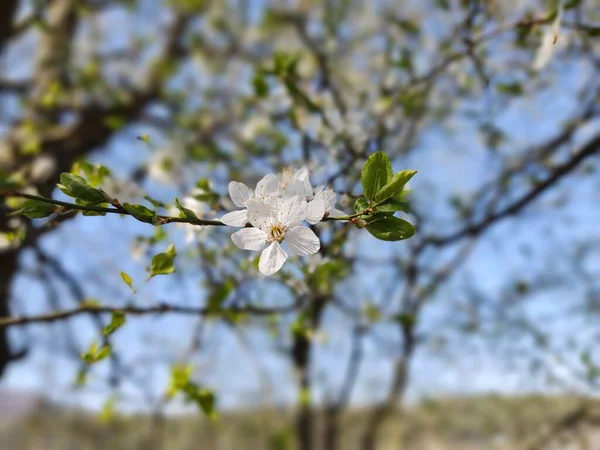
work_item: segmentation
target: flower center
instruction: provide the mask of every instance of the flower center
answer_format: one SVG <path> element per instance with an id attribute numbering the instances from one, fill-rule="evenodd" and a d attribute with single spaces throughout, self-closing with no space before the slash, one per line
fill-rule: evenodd
<path id="1" fill-rule="evenodd" d="M 280 243 L 284 240 L 286 229 L 287 228 L 282 225 L 278 223 L 273 225 L 269 228 L 269 239 L 270 241 L 274 241 Z"/>

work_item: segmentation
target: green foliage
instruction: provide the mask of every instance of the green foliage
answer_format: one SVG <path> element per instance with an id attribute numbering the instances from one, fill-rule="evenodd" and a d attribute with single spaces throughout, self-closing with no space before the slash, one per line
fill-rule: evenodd
<path id="1" fill-rule="evenodd" d="M 372 154 L 367 160 L 363 168 L 361 178 L 364 194 L 367 200 L 373 200 L 378 192 L 389 182 L 393 175 L 390 159 L 385 153 L 380 151 Z"/>
<path id="2" fill-rule="evenodd" d="M 496 88 L 497 92 L 508 95 L 513 96 L 521 96 L 524 92 L 523 86 L 517 82 L 512 82 L 510 83 L 497 83 Z"/>
<path id="3" fill-rule="evenodd" d="M 263 72 L 257 69 L 253 78 L 252 83 L 254 90 L 256 96 L 260 98 L 266 98 L 269 93 L 269 86 L 267 81 Z"/>
<path id="4" fill-rule="evenodd" d="M 122 206 L 126 211 L 138 220 L 142 222 L 153 224 L 157 224 L 156 212 L 142 205 L 136 204 L 124 203 Z"/>
<path id="5" fill-rule="evenodd" d="M 111 351 L 111 346 L 108 344 L 103 345 L 102 347 L 98 347 L 98 343 L 94 341 L 91 345 L 89 350 L 85 353 L 81 355 L 83 361 L 88 364 L 92 364 L 100 361 L 106 358 L 110 355 Z"/>
<path id="6" fill-rule="evenodd" d="M 368 158 L 363 169 L 361 177 L 365 198 L 358 198 L 354 205 L 355 212 L 366 217 L 364 222 L 357 222 L 357 226 L 363 227 L 366 223 L 367 230 L 379 240 L 394 241 L 406 239 L 414 235 L 415 231 L 411 224 L 404 220 L 394 217 L 393 213 L 398 211 L 409 212 L 409 204 L 404 198 L 404 186 L 417 172 L 413 170 L 404 170 L 394 175 L 389 158 L 382 152 L 376 152 Z"/>
<path id="7" fill-rule="evenodd" d="M 169 386 L 166 395 L 169 400 L 178 394 L 182 394 L 187 402 L 195 403 L 199 408 L 209 419 L 213 420 L 218 418 L 215 408 L 216 404 L 216 397 L 213 391 L 202 387 L 190 380 L 193 370 L 192 366 L 176 365 L 171 368 L 171 377 Z"/>
<path id="8" fill-rule="evenodd" d="M 375 209 L 376 212 L 382 212 L 393 213 L 399 211 L 406 212 L 404 213 L 409 213 L 410 209 L 410 205 L 408 201 L 398 198 L 392 197 L 377 206 Z"/>
<path id="9" fill-rule="evenodd" d="M 84 160 L 81 160 L 74 163 L 71 170 L 72 174 L 82 173 L 86 176 L 90 186 L 96 187 L 103 183 L 106 177 L 110 176 L 111 172 L 108 168 L 103 165 L 96 163 L 92 164 Z"/>
<path id="10" fill-rule="evenodd" d="M 7 174 L 0 169 L 0 190 L 4 190 L 9 191 L 17 190 L 23 187 L 22 181 L 18 180 L 14 174 Z"/>
<path id="11" fill-rule="evenodd" d="M 174 244 L 170 243 L 166 251 L 158 254 L 153 257 L 151 265 L 151 272 L 148 278 L 151 278 L 157 275 L 164 275 L 171 274 L 175 272 L 174 263 L 177 253 Z"/>
<path id="12" fill-rule="evenodd" d="M 57 185 L 60 190 L 67 195 L 76 199 L 80 200 L 86 204 L 92 204 L 94 205 L 108 202 L 112 200 L 108 195 L 101 190 L 93 187 L 84 178 L 74 174 L 65 172 L 60 175 L 60 184 Z"/>
<path id="13" fill-rule="evenodd" d="M 369 223 L 366 227 L 370 234 L 378 239 L 386 241 L 397 241 L 406 239 L 414 235 L 415 231 L 414 227 L 408 222 L 402 219 L 392 216 L 388 216 Z"/>
<path id="14" fill-rule="evenodd" d="M 29 199 L 24 201 L 19 209 L 10 214 L 13 215 L 22 215 L 26 217 L 31 219 L 48 217 L 57 211 L 58 207 L 55 205 L 45 202 L 34 200 Z"/>
<path id="15" fill-rule="evenodd" d="M 180 212 L 180 217 L 189 219 L 193 220 L 197 220 L 198 218 L 194 212 L 190 209 L 183 207 L 180 203 L 178 199 L 179 198 L 175 198 L 175 205 Z"/>
<path id="16" fill-rule="evenodd" d="M 136 293 L 136 291 L 133 285 L 133 281 L 131 277 L 126 273 L 122 271 L 123 272 L 120 272 L 121 277 L 123 280 L 130 288 L 133 292 L 134 293 Z"/>
<path id="17" fill-rule="evenodd" d="M 395 196 L 400 193 L 403 189 L 405 184 L 418 172 L 414 170 L 404 170 L 394 175 L 386 184 L 376 192 L 373 200 L 378 203 L 384 202 L 390 198 Z"/>
<path id="18" fill-rule="evenodd" d="M 111 321 L 108 325 L 103 328 L 103 332 L 104 336 L 109 336 L 114 333 L 114 332 L 125 324 L 126 320 L 125 314 L 120 311 L 116 311 L 112 313 Z"/>
<path id="19" fill-rule="evenodd" d="M 415 326 L 416 324 L 416 317 L 414 314 L 406 313 L 401 313 L 394 316 L 393 320 L 398 323 L 404 328 L 411 328 Z"/>

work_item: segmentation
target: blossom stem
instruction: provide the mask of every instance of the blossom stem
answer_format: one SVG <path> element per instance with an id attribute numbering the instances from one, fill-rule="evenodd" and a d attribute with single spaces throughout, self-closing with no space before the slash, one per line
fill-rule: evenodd
<path id="1" fill-rule="evenodd" d="M 123 208 L 111 207 L 103 207 L 91 205 L 83 205 L 61 201 L 50 198 L 29 194 L 18 192 L 4 192 L 0 191 L 0 196 L 11 197 L 16 197 L 28 199 L 63 207 L 67 211 L 74 210 L 123 215 L 134 216 Z M 164 215 L 156 215 L 157 223 L 160 225 L 170 223 L 187 223 L 200 226 L 227 226 L 219 220 L 209 220 L 177 217 Z"/>
<path id="2" fill-rule="evenodd" d="M 63 208 L 63 212 L 67 212 L 73 210 L 94 212 L 106 214 L 117 214 L 135 217 L 133 214 L 127 211 L 122 207 L 106 207 L 91 205 L 85 205 L 67 202 L 41 196 L 19 192 L 9 191 L 0 191 L 0 196 L 9 197 L 15 197 L 27 199 L 55 205 Z M 179 217 L 164 215 L 156 215 L 156 225 L 162 225 L 170 223 L 186 223 L 199 226 L 228 226 L 219 220 L 209 220 L 194 218 Z M 352 214 L 352 215 L 333 217 L 327 217 L 322 221 L 349 221 L 355 218 L 367 215 L 363 213 Z M 245 227 L 252 227 L 249 223 Z"/>

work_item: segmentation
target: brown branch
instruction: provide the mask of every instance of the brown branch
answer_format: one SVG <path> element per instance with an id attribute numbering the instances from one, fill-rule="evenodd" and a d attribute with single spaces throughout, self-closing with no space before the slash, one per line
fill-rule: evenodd
<path id="1" fill-rule="evenodd" d="M 530 204 L 549 189 L 577 168 L 587 158 L 597 153 L 600 149 L 600 135 L 598 135 L 582 147 L 578 152 L 574 153 L 568 161 L 555 167 L 551 175 L 517 200 L 500 210 L 489 215 L 477 223 L 468 226 L 454 233 L 444 236 L 439 237 L 431 236 L 424 239 L 422 245 L 442 246 L 454 243 L 466 237 L 472 237 L 481 234 L 492 225 L 501 220 L 517 213 Z"/>
<path id="2" fill-rule="evenodd" d="M 87 314 L 96 315 L 109 314 L 119 312 L 136 316 L 172 313 L 172 314 L 195 315 L 203 316 L 210 315 L 215 315 L 221 313 L 232 313 L 249 314 L 261 316 L 265 316 L 273 314 L 279 314 L 292 312 L 298 307 L 297 303 L 282 307 L 264 308 L 252 306 L 246 306 L 226 308 L 218 310 L 208 307 L 197 307 L 176 305 L 167 303 L 161 303 L 157 305 L 146 307 L 130 306 L 120 307 L 91 305 L 60 311 L 32 316 L 24 316 L 0 317 L 0 328 L 5 328 L 9 327 L 43 323 L 51 323 L 81 315 Z"/>

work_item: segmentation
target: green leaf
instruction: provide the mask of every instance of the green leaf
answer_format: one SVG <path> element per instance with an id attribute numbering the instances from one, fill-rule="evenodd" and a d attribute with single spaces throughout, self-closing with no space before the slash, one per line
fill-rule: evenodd
<path id="1" fill-rule="evenodd" d="M 21 205 L 20 209 L 19 209 L 10 214 L 13 215 L 22 215 L 31 219 L 48 217 L 53 214 L 57 210 L 57 206 L 52 204 L 35 200 L 28 199 Z"/>
<path id="2" fill-rule="evenodd" d="M 378 239 L 386 241 L 397 241 L 409 238 L 414 235 L 415 231 L 414 227 L 408 222 L 402 219 L 392 216 L 388 216 L 369 223 L 366 227 L 370 234 Z"/>
<path id="3" fill-rule="evenodd" d="M 14 179 L 14 176 L 6 174 L 4 171 L 0 170 L 0 190 L 16 190 L 24 187 L 22 180 Z"/>
<path id="4" fill-rule="evenodd" d="M 111 321 L 108 325 L 103 328 L 103 333 L 106 337 L 110 335 L 125 324 L 126 320 L 125 314 L 121 311 L 116 311 L 112 313 Z"/>
<path id="5" fill-rule="evenodd" d="M 403 189 L 405 184 L 418 172 L 414 170 L 403 170 L 393 176 L 389 182 L 375 193 L 373 200 L 378 203 L 380 203 L 390 198 L 395 196 L 400 193 Z"/>
<path id="6" fill-rule="evenodd" d="M 192 384 L 190 385 L 192 388 L 185 389 L 187 400 L 196 403 L 203 412 L 209 419 L 213 420 L 218 417 L 215 409 L 216 403 L 216 397 L 213 391 L 204 388 L 200 388 Z"/>
<path id="7" fill-rule="evenodd" d="M 189 219 L 193 220 L 198 219 L 198 218 L 194 212 L 190 209 L 183 207 L 179 201 L 178 198 L 175 198 L 175 204 L 177 208 L 180 212 L 180 217 Z"/>
<path id="8" fill-rule="evenodd" d="M 111 200 L 102 190 L 91 187 L 85 179 L 77 175 L 65 172 L 60 175 L 60 184 L 57 185 L 62 192 L 69 196 L 83 201 L 90 204 L 104 203 Z"/>
<path id="9" fill-rule="evenodd" d="M 524 90 L 521 84 L 517 82 L 510 83 L 500 83 L 496 84 L 496 88 L 497 92 L 508 95 L 513 96 L 519 96 L 523 94 Z"/>
<path id="10" fill-rule="evenodd" d="M 133 292 L 134 293 L 136 293 L 136 291 L 134 287 L 133 286 L 133 281 L 131 277 L 126 273 L 122 271 L 120 274 L 123 280 L 130 288 Z"/>
<path id="11" fill-rule="evenodd" d="M 156 221 L 156 212 L 151 210 L 143 205 L 135 204 L 125 203 L 121 206 L 129 213 L 138 220 L 142 222 L 154 224 Z"/>
<path id="12" fill-rule="evenodd" d="M 367 200 L 373 200 L 376 193 L 380 191 L 388 182 L 392 177 L 393 174 L 390 160 L 388 156 L 383 152 L 379 151 L 371 155 L 366 161 L 361 174 L 361 180 L 365 196 Z"/>
<path id="13" fill-rule="evenodd" d="M 164 208 L 166 207 L 165 203 L 162 202 L 153 198 L 148 195 L 144 196 L 144 199 L 151 203 L 155 208 L 163 207 Z"/>
<path id="14" fill-rule="evenodd" d="M 256 96 L 260 98 L 264 98 L 268 96 L 269 92 L 269 86 L 262 71 L 258 70 L 255 74 L 253 78 L 252 82 Z"/>
<path id="15" fill-rule="evenodd" d="M 75 174 L 79 172 L 83 172 L 86 176 L 89 183 L 92 187 L 96 187 L 100 185 L 105 179 L 105 178 L 111 174 L 110 170 L 106 167 L 100 164 L 96 163 L 93 164 L 87 161 L 83 160 L 79 160 L 74 163 L 71 169 L 71 173 Z"/>
<path id="16" fill-rule="evenodd" d="M 569 1 L 565 2 L 564 6 L 563 6 L 565 10 L 566 10 L 577 7 L 582 1 L 583 0 L 567 0 Z"/>
<path id="17" fill-rule="evenodd" d="M 382 212 L 393 213 L 398 211 L 402 211 L 408 214 L 410 210 L 410 206 L 408 201 L 392 197 L 376 207 L 376 212 Z"/>
<path id="18" fill-rule="evenodd" d="M 449 10 L 450 9 L 450 5 L 448 0 L 436 0 L 436 6 L 440 8 L 445 10 Z"/>
<path id="19" fill-rule="evenodd" d="M 81 355 L 82 359 L 88 364 L 92 364 L 102 360 L 109 356 L 111 352 L 111 345 L 105 345 L 99 349 L 98 345 L 95 341 L 90 347 L 90 349 L 85 353 Z"/>
<path id="20" fill-rule="evenodd" d="M 360 197 L 355 201 L 354 205 L 354 209 L 356 213 L 361 213 L 369 207 L 369 203 L 364 197 Z"/>
<path id="21" fill-rule="evenodd" d="M 168 247 L 166 251 L 158 254 L 153 257 L 151 267 L 151 273 L 149 279 L 157 275 L 164 275 L 171 274 L 175 272 L 174 263 L 175 258 L 177 255 L 176 250 L 172 242 Z"/>
<path id="22" fill-rule="evenodd" d="M 395 321 L 402 325 L 403 328 L 412 328 L 416 323 L 416 316 L 413 314 L 405 313 L 401 313 L 394 316 L 393 319 Z"/>

